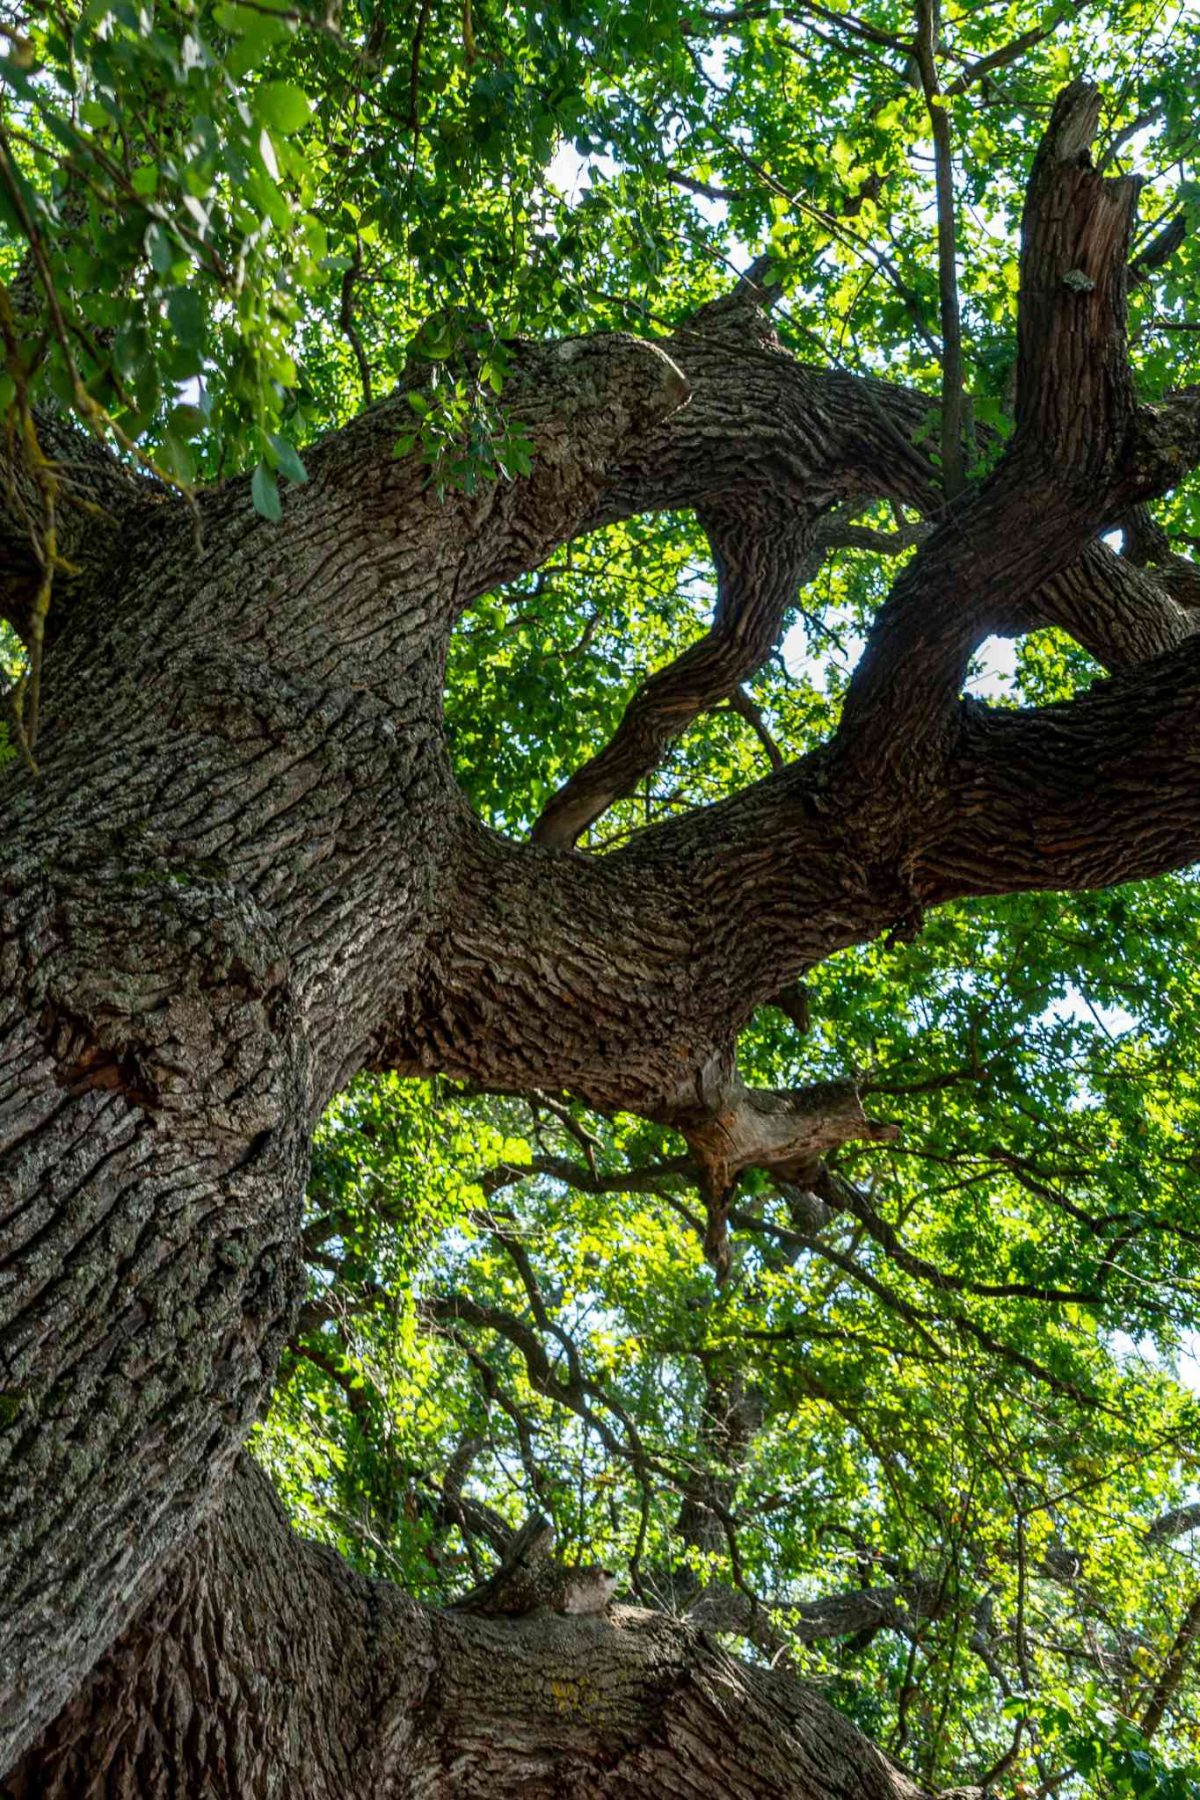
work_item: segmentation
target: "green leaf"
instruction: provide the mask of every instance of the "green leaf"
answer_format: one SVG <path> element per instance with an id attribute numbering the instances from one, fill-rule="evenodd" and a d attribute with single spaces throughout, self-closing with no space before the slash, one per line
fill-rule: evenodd
<path id="1" fill-rule="evenodd" d="M 306 469 L 298 453 L 288 439 L 273 433 L 267 438 L 276 471 L 295 483 L 305 483 L 308 478 Z"/>
<path id="2" fill-rule="evenodd" d="M 288 136 L 299 130 L 309 119 L 312 110 L 311 103 L 304 91 L 290 81 L 272 80 L 260 84 L 255 90 L 253 102 L 256 113 L 272 129 Z"/>
<path id="3" fill-rule="evenodd" d="M 265 462 L 259 462 L 254 471 L 251 484 L 252 499 L 255 509 L 262 517 L 277 523 L 282 517 L 282 508 L 275 475 Z"/>

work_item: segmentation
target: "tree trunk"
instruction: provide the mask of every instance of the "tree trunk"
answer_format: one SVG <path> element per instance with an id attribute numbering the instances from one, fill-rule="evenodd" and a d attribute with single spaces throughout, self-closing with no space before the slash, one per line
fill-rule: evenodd
<path id="1" fill-rule="evenodd" d="M 770 643 L 811 533 L 835 502 L 885 496 L 932 508 L 932 472 L 912 443 L 929 410 L 920 396 L 795 364 L 744 294 L 714 305 L 659 347 L 618 335 L 515 350 L 507 398 L 536 447 L 530 477 L 435 504 L 416 459 L 392 456 L 407 407 L 391 398 L 318 447 L 279 527 L 253 517 L 244 480 L 202 494 L 197 510 L 117 476 L 98 485 L 114 525 L 71 545 L 73 577 L 53 611 L 36 770 L 14 762 L 0 776 L 0 1762 L 10 1767 L 70 1708 L 20 1780 L 84 1793 L 111 1738 L 125 1792 L 203 1792 L 201 1769 L 235 1793 L 448 1792 L 688 1792 L 690 1767 L 740 1746 L 721 1782 L 737 1794 L 902 1792 L 880 1759 L 823 1708 L 663 1623 L 492 1625 L 431 1617 L 274 1533 L 274 1575 L 243 1476 L 221 1524 L 207 1524 L 265 1396 L 300 1293 L 299 1212 L 311 1126 L 332 1094 L 363 1066 L 452 1071 L 511 1091 L 551 1085 L 679 1127 L 720 1221 L 733 1177 L 751 1163 L 796 1180 L 832 1145 L 875 1130 L 846 1088 L 756 1095 L 737 1075 L 737 1029 L 803 967 L 954 895 L 1111 882 L 1176 866 L 1200 854 L 1200 643 L 1149 574 L 1112 581 L 1098 529 L 1200 461 L 1200 404 L 1138 410 L 1123 371 L 1124 264 L 1134 188 L 1100 181 L 1081 156 L 1097 102 L 1079 85 L 1061 99 L 1036 166 L 1024 233 L 1021 425 L 993 477 L 949 509 L 885 604 L 832 742 L 742 793 L 594 859 L 563 847 L 671 736 L 655 708 L 706 704 Z M 439 725 L 445 645 L 463 607 L 588 529 L 637 512 L 684 505 L 710 521 L 723 585 L 716 650 L 650 696 L 615 756 L 582 773 L 534 846 L 485 831 L 456 788 Z M 969 654 L 997 621 L 1083 611 L 1090 578 L 1099 593 L 1090 628 L 1127 672 L 1066 707 L 994 717 L 960 699 Z M 19 519 L 3 519 L 0 608 L 19 625 L 30 607 Z M 1084 293 L 1055 274 L 1086 268 Z"/>
<path id="2" fill-rule="evenodd" d="M 508 1795 L 526 1800 L 677 1800 L 683 1796 L 737 1795 L 739 1800 L 918 1800 L 918 1790 L 815 1693 L 785 1675 L 744 1668 L 701 1633 L 654 1613 L 618 1607 L 610 1618 L 491 1619 L 422 1609 L 392 1588 L 355 1575 L 331 1552 L 304 1543 L 291 1532 L 263 1475 L 244 1458 L 210 1517 L 156 1599 L 118 1643 L 41 1742 L 7 1779 L 8 1800 L 153 1800 L 214 1793 L 240 1800 L 381 1800 L 491 1800 Z"/>

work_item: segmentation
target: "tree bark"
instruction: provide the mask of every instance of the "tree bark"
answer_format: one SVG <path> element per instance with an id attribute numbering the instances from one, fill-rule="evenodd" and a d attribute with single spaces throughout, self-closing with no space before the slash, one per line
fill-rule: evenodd
<path id="1" fill-rule="evenodd" d="M 197 511 L 115 473 L 101 484 L 121 529 L 83 537 L 43 687 L 39 774 L 14 761 L 0 778 L 0 1768 L 17 1763 L 141 1611 L 200 1681 L 217 1647 L 246 1694 L 286 1661 L 280 1622 L 264 1661 L 212 1599 L 210 1642 L 191 1641 L 162 1574 L 195 1538 L 190 1573 L 217 1594 L 216 1538 L 200 1535 L 266 1395 L 301 1293 L 299 1213 L 311 1127 L 332 1094 L 363 1066 L 447 1071 L 513 1090 L 552 1085 L 680 1128 L 719 1208 L 735 1172 L 753 1162 L 789 1179 L 826 1145 L 875 1130 L 846 1089 L 754 1095 L 737 1074 L 737 1029 L 803 969 L 955 895 L 1103 884 L 1176 866 L 1200 854 L 1200 648 L 1164 592 L 1165 637 L 1109 630 L 1118 679 L 1062 708 L 993 715 L 960 699 L 966 659 L 995 621 L 1062 603 L 1064 571 L 1086 567 L 1098 529 L 1200 461 L 1200 406 L 1183 396 L 1155 415 L 1137 406 L 1122 358 L 1125 245 L 1134 192 L 1102 181 L 1081 160 L 1095 97 L 1076 87 L 1056 110 L 1026 213 L 1021 429 L 991 481 L 953 504 L 886 602 L 832 743 L 722 804 L 650 831 L 603 859 L 502 839 L 475 820 L 455 784 L 440 728 L 443 661 L 454 621 L 471 600 L 603 522 L 667 506 L 700 508 L 725 550 L 722 605 L 764 655 L 809 531 L 835 504 L 882 496 L 927 509 L 940 501 L 914 439 L 929 405 L 921 396 L 795 364 L 745 299 L 709 308 L 660 346 L 617 335 L 516 349 L 509 400 L 535 442 L 531 476 L 437 504 L 393 446 L 408 408 L 393 396 L 317 447 L 278 527 L 253 517 L 244 480 L 202 494 Z M 716 1695 L 737 1693 L 721 1731 L 746 1734 L 735 1793 L 805 1792 L 789 1756 L 847 1758 L 846 1793 L 897 1792 L 878 1758 L 806 1706 L 662 1626 L 634 1622 L 615 1633 L 634 1672 L 605 1712 L 609 1680 L 558 1624 L 532 1624 L 503 1642 L 526 1672 L 570 1646 L 570 1692 L 532 1673 L 522 1785 L 553 1793 L 542 1743 L 556 1720 L 583 1792 L 655 1792 L 643 1781 L 651 1691 L 682 1707 L 671 1777 L 686 1792 L 686 1757 L 720 1756 Z M 409 1684 L 426 1684 L 425 1714 L 396 1701 L 397 1744 L 444 1734 L 457 1793 L 492 1787 L 482 1626 L 437 1622 L 371 1590 Z M 232 1761 L 234 1792 L 343 1793 L 365 1766 L 333 1712 L 319 1729 L 306 1712 L 357 1663 L 374 1694 L 360 1590 L 322 1557 L 283 1549 L 279 1584 L 325 1583 L 350 1651 L 328 1669 L 295 1608 L 297 1700 L 266 1712 L 328 1742 L 289 1789 Z M 135 1630 L 123 1652 L 134 1687 L 161 1667 Z M 20 628 L 31 576 L 25 563 L 0 598 Z M 1100 613 L 1124 606 L 1130 584 L 1095 583 Z M 1140 616 L 1153 612 L 1153 575 L 1138 571 Z M 723 660 L 721 681 L 745 677 L 741 651 Z M 290 1764 L 274 1738 L 262 1769 Z M 168 1730 L 187 1739 L 182 1698 Z M 0 546 L 23 542 L 13 513 Z M 1090 289 L 1061 283 L 1083 265 Z"/>
<path id="2" fill-rule="evenodd" d="M 610 1617 L 493 1619 L 423 1609 L 390 1586 L 355 1575 L 333 1553 L 296 1538 L 261 1473 L 242 1458 L 222 1498 L 161 1591 L 5 1783 L 7 1800 L 152 1800 L 213 1793 L 249 1800 L 301 1795 L 317 1800 L 489 1800 L 501 1794 L 536 1800 L 674 1800 L 693 1795 L 738 1795 L 740 1800 L 920 1800 L 918 1788 L 812 1690 L 784 1675 L 737 1664 L 702 1632 L 656 1613 L 618 1606 Z"/>

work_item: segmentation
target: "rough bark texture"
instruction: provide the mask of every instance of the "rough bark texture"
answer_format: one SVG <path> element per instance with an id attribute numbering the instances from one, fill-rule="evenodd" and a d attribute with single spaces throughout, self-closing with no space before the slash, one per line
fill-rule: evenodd
<path id="1" fill-rule="evenodd" d="M 742 1671 L 666 1623 L 488 1625 L 432 1619 L 244 1514 L 267 1505 L 233 1469 L 298 1302 L 300 1205 L 311 1125 L 331 1095 L 364 1065 L 450 1072 L 512 1090 L 550 1085 L 681 1128 L 719 1216 L 736 1170 L 755 1162 L 793 1179 L 829 1144 L 873 1129 L 847 1092 L 753 1095 L 736 1072 L 737 1029 L 804 967 L 955 895 L 1104 884 L 1177 866 L 1200 854 L 1200 650 L 1182 592 L 1096 545 L 1096 534 L 1200 460 L 1200 406 L 1184 395 L 1156 414 L 1137 406 L 1123 357 L 1125 263 L 1135 188 L 1101 181 L 1085 160 L 1096 95 L 1079 84 L 1061 98 L 1035 171 L 1024 228 L 1019 430 L 992 477 L 943 511 L 884 606 L 832 743 L 741 794 L 593 860 L 563 848 L 694 711 L 728 692 L 769 649 L 819 523 L 835 506 L 884 495 L 928 512 L 939 506 L 932 470 L 911 441 L 927 415 L 921 396 L 795 364 L 742 293 L 656 346 L 619 335 L 520 350 L 511 395 L 537 447 L 530 477 L 438 505 L 393 452 L 400 402 L 385 400 L 317 450 L 278 527 L 254 518 L 240 480 L 201 497 L 198 539 L 187 509 L 112 472 L 84 483 L 111 522 L 83 544 L 44 681 L 38 773 L 10 764 L 0 790 L 0 1769 L 52 1732 L 19 1778 L 26 1792 L 202 1793 L 197 1769 L 221 1767 L 229 1793 L 706 1793 L 705 1757 L 728 1793 L 901 1793 L 902 1782 L 810 1696 Z M 602 522 L 662 507 L 696 507 L 717 546 L 722 588 L 712 638 L 636 701 L 617 744 L 571 784 L 535 846 L 502 839 L 479 825 L 456 788 L 440 730 L 440 694 L 448 633 L 470 600 Z M 1067 706 L 995 715 L 960 698 L 971 649 L 1015 618 L 1060 619 L 1120 674 Z M 38 567 L 12 475 L 0 609 L 21 627 Z M 114 1786 L 87 1764 L 111 1737 Z"/>
<path id="2" fill-rule="evenodd" d="M 617 1607 L 610 1618 L 535 1617 L 501 1620 L 423 1610 L 393 1588 L 352 1574 L 335 1555 L 295 1538 L 261 1474 L 243 1459 L 222 1499 L 154 1601 L 81 1689 L 48 1736 L 7 1779 L 9 1800 L 156 1800 L 203 1793 L 347 1800 L 408 1796 L 422 1800 L 591 1797 L 638 1800 L 724 1795 L 753 1800 L 820 1794 L 823 1800 L 918 1800 L 918 1790 L 816 1695 L 789 1677 L 738 1665 L 700 1631 L 655 1613 Z"/>

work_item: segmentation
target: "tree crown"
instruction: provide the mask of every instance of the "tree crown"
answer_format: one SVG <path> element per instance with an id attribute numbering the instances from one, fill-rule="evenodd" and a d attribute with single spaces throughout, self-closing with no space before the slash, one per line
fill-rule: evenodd
<path id="1" fill-rule="evenodd" d="M 551 1513 L 568 1556 L 625 1570 L 631 1598 L 698 1616 L 763 1658 L 789 1657 L 932 1785 L 993 1774 L 1015 1792 L 1199 1793 L 1196 1687 L 1181 1634 L 1194 1606 L 1197 1088 L 1196 880 L 1185 872 L 1111 890 L 958 900 L 822 963 L 749 1019 L 738 1044 L 742 1075 L 765 1091 L 850 1083 L 884 1132 L 787 1174 L 752 1165 L 723 1193 L 671 1124 L 590 1108 L 564 1091 L 494 1095 L 455 1081 L 364 1077 L 335 1102 L 319 1132 L 306 1216 L 309 1293 L 257 1446 L 299 1521 L 364 1567 L 446 1601 L 475 1582 L 533 1508 Z M 44 409 L 66 410 L 147 478 L 188 493 L 252 471 L 244 506 L 277 521 L 316 441 L 401 384 L 393 447 L 440 499 L 522 481 L 535 451 L 516 376 L 525 341 L 619 330 L 682 343 L 752 265 L 748 369 L 773 330 L 800 362 L 910 389 L 925 421 L 899 446 L 928 502 L 832 494 L 779 646 L 582 827 L 581 848 L 597 856 L 828 745 L 882 600 L 955 498 L 996 468 L 1015 429 L 1020 228 L 1036 152 L 1062 86 L 1083 72 L 1103 86 L 1095 165 L 1143 180 L 1129 279 L 1129 359 L 1143 403 L 1188 387 L 1195 353 L 1195 17 L 1146 4 L 778 6 L 294 6 L 283 0 L 151 5 L 92 3 L 4 17 L 0 126 L 0 409 L 38 471 L 29 522 L 44 572 L 30 627 L 0 641 L 16 704 L 7 750 L 35 755 L 30 715 L 47 628 L 71 584 L 54 551 L 55 465 L 37 448 Z M 450 647 L 444 723 L 461 785 L 489 826 L 525 837 L 579 767 L 604 750 L 645 678 L 702 641 L 724 573 L 711 520 L 669 510 L 616 519 L 471 606 Z M 1084 692 L 1102 670 L 1094 645 L 1041 618 L 976 656 L 968 688 L 997 710 L 1054 706 Z M 1188 479 L 1119 520 L 1127 563 L 1164 571 L 1189 606 L 1198 491 Z"/>

